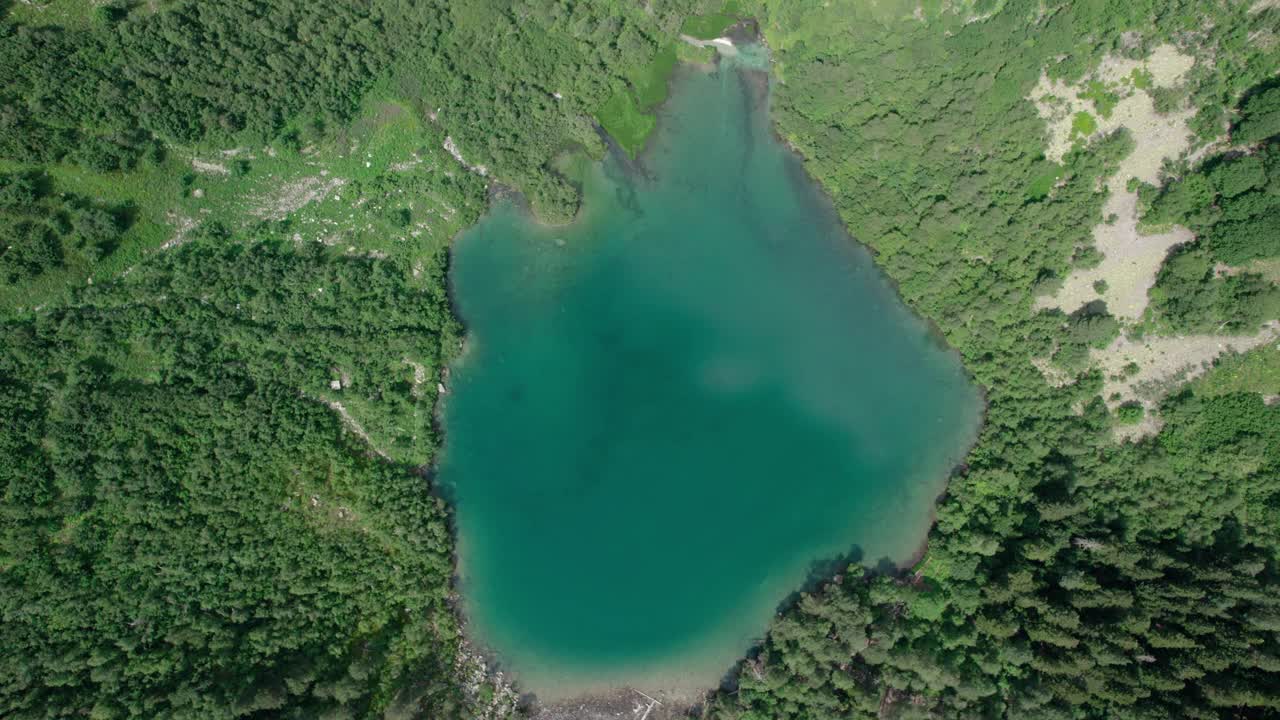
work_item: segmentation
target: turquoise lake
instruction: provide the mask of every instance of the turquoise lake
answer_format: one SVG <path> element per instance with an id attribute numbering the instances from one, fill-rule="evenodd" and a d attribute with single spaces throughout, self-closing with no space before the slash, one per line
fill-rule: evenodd
<path id="1" fill-rule="evenodd" d="M 583 213 L 570 227 L 543 227 L 512 201 L 499 201 L 483 221 L 456 241 L 451 274 L 457 309 L 468 328 L 468 351 L 453 369 L 443 416 L 447 440 L 438 476 L 456 508 L 460 585 L 470 634 L 539 697 L 564 697 L 620 685 L 676 691 L 713 686 L 765 631 L 780 603 L 803 586 L 816 563 L 851 557 L 868 564 L 909 562 L 925 538 L 937 495 L 977 432 L 982 400 L 958 362 L 905 307 L 864 250 L 843 230 L 830 204 L 770 130 L 766 75 L 728 57 L 713 71 L 680 67 L 650 145 L 634 163 L 613 155 L 587 173 Z"/>

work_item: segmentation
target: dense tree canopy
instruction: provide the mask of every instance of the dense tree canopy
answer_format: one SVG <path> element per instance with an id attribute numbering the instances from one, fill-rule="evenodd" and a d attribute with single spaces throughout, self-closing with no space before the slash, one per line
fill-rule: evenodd
<path id="1" fill-rule="evenodd" d="M 1176 250 L 1166 262 L 1152 291 L 1154 316 L 1184 330 L 1211 330 L 1224 327 L 1249 328 L 1280 315 L 1280 288 L 1247 266 L 1251 261 L 1280 256 L 1280 141 L 1274 139 L 1264 142 L 1255 154 L 1235 154 L 1219 157 L 1151 194 L 1148 223 L 1181 223 L 1196 232 L 1197 243 Z M 1241 128 L 1254 117 L 1247 102 Z"/>
<path id="2" fill-rule="evenodd" d="M 390 96 L 451 140 L 468 161 L 524 191 L 546 217 L 568 217 L 577 206 L 576 191 L 552 164 L 564 151 L 604 151 L 589 117 L 669 40 L 683 15 L 675 3 L 650 13 L 630 3 L 384 1 L 327 5 L 286 0 L 225 3 L 37 3 L 0 10 L 0 60 L 7 71 L 0 98 L 0 279 L 14 299 L 37 287 L 53 304 L 22 303 L 1 317 L 0 400 L 5 427 L 0 473 L 1 658 L 0 713 L 7 717 L 474 717 L 483 699 L 458 683 L 465 673 L 450 599 L 451 549 L 444 509 L 422 476 L 438 444 L 432 422 L 438 380 L 460 332 L 447 305 L 445 250 L 356 253 L 329 247 L 372 220 L 409 238 L 430 230 L 401 197 L 408 191 L 426 195 L 436 214 L 475 217 L 467 206 L 484 185 L 449 178 L 405 180 L 404 167 L 339 185 L 360 201 L 324 245 L 300 245 L 290 212 L 234 218 L 235 230 L 179 215 L 160 188 L 179 188 L 183 197 L 205 193 L 184 156 L 252 157 L 257 150 L 307 169 L 318 145 L 343 147 L 370 92 Z M 43 288 L 116 252 L 139 216 L 167 217 L 177 234 L 145 256 L 130 245 L 125 272 L 107 283 L 49 293 Z M 435 173 L 439 138 L 400 165 Z M 206 161 L 203 172 L 246 174 L 252 160 Z M 145 207 L 108 202 L 122 186 Z"/>
<path id="3" fill-rule="evenodd" d="M 459 700 L 448 680 L 455 629 L 447 598 L 451 564 L 444 509 L 410 465 L 385 461 L 362 447 L 325 403 L 359 402 L 385 420 L 369 430 L 396 457 L 428 457 L 434 440 L 425 418 L 433 392 L 417 393 L 402 356 L 438 366 L 441 325 L 451 323 L 443 293 L 408 289 L 405 268 L 388 261 L 332 259 L 322 252 L 293 252 L 270 242 L 221 250 L 194 244 L 133 273 L 124 286 L 85 290 L 72 306 L 33 319 L 4 321 L 0 377 L 6 422 L 1 473 L 5 572 L 0 577 L 4 681 L 0 701 L 5 717 L 238 717 L 269 709 L 290 717 L 361 715 L 398 704 L 422 704 L 441 717 Z M 335 374 L 351 389 L 329 390 Z M 378 432 L 394 425 L 406 435 Z"/>
<path id="4" fill-rule="evenodd" d="M 739 671 L 736 692 L 716 697 L 707 715 L 722 719 L 974 717 L 1065 718 L 1268 717 L 1280 712 L 1276 599 L 1280 471 L 1276 431 L 1280 410 L 1255 391 L 1214 395 L 1196 384 L 1162 402 L 1160 434 L 1138 443 L 1117 443 L 1087 350 L 1105 344 L 1120 330 L 1105 308 L 1088 306 L 1069 316 L 1031 309 L 1032 299 L 1072 269 L 1098 263 L 1088 230 L 1101 216 L 1103 179 L 1133 146 L 1117 136 L 1076 146 L 1058 167 L 1044 160 L 1044 124 L 1027 98 L 1042 72 L 1073 82 L 1108 52 L 1136 58 L 1172 38 L 1214 56 L 1182 87 L 1157 92 L 1157 104 L 1172 109 L 1185 99 L 1200 110 L 1193 125 L 1205 141 L 1221 134 L 1234 101 L 1280 66 L 1280 55 L 1247 39 L 1274 30 L 1276 14 L 1208 3 L 1073 3 L 1050 8 L 1014 1 L 911 8 L 904 4 L 755 4 L 785 83 L 777 87 L 778 130 L 801 152 L 857 237 L 868 243 L 909 302 L 937 323 L 988 392 L 987 424 L 961 475 L 951 480 L 925 559 L 909 573 L 864 577 L 858 568 L 816 587 L 776 623 L 764 645 Z M 1237 318 L 1236 331 L 1278 312 L 1260 301 L 1276 292 L 1270 280 L 1244 274 L 1219 283 L 1206 251 L 1238 259 L 1280 255 L 1262 239 L 1274 215 L 1264 181 L 1270 149 L 1247 156 L 1215 160 L 1162 190 L 1171 198 L 1202 178 L 1187 205 L 1206 215 L 1202 223 L 1150 213 L 1145 222 L 1185 222 L 1204 239 L 1166 263 L 1154 300 L 1159 313 L 1177 305 L 1180 328 L 1222 331 L 1222 312 Z M 1261 140 L 1265 99 L 1244 100 L 1232 139 Z M 1050 356 L 1069 380 L 1051 387 L 1032 361 Z M 1191 287 L 1168 282 L 1193 255 Z M 1226 214 L 1239 218 L 1240 234 L 1214 234 Z"/>
<path id="5" fill-rule="evenodd" d="M 1228 148 L 1191 167 L 1176 163 L 1143 195 L 1144 225 L 1183 224 L 1198 238 L 1167 258 L 1151 295 L 1154 326 L 1187 333 L 1238 330 L 1276 316 L 1275 280 L 1251 265 L 1277 253 L 1277 8 L 1200 0 L 1043 4 L 1034 0 L 805 2 L 491 0 L 307 3 L 296 0 L 57 5 L 80 13 L 42 16 L 42 3 L 0 9 L 0 288 L 14 298 L 58 279 L 60 270 L 128 256 L 117 275 L 0 312 L 0 716 L 17 718 L 480 717 L 489 697 L 462 682 L 446 513 L 423 474 L 439 443 L 431 415 L 459 330 L 448 309 L 444 243 L 424 254 L 345 247 L 356 225 L 425 233 L 404 194 L 435 197 L 438 215 L 472 219 L 489 179 L 518 188 L 544 219 L 569 219 L 579 202 L 564 156 L 606 151 L 597 122 L 628 118 L 643 144 L 681 26 L 711 33 L 739 13 L 757 17 L 775 58 L 775 123 L 913 308 L 934 322 L 989 394 L 985 429 L 940 506 L 927 557 L 909 573 L 868 574 L 856 567 L 814 588 L 783 614 L 737 676 L 737 690 L 712 696 L 705 715 L 745 720 L 872 717 L 1189 718 L 1270 717 L 1280 713 L 1280 601 L 1276 600 L 1280 515 L 1280 406 L 1263 402 L 1280 387 L 1236 387 L 1212 374 L 1167 395 L 1158 408 L 1162 431 L 1138 443 L 1118 443 L 1089 353 L 1127 330 L 1100 304 L 1071 313 L 1032 310 L 1032 298 L 1102 259 L 1088 232 L 1103 208 L 1105 180 L 1135 144 L 1125 132 L 1078 142 L 1058 164 L 1045 157 L 1045 126 L 1028 97 L 1042 74 L 1074 82 L 1107 54 L 1139 59 L 1166 41 L 1207 57 L 1180 86 L 1151 90 L 1158 109 L 1191 106 L 1198 143 L 1224 137 Z M 253 214 L 238 196 L 209 211 L 244 215 L 233 229 L 170 212 L 176 197 L 146 188 L 134 205 L 112 193 L 130 183 L 198 193 L 191 157 L 262 149 L 310 172 L 316 145 L 344 147 L 369 96 L 392 97 L 429 127 L 412 158 L 430 182 L 393 173 L 348 180 L 342 226 L 317 242 L 300 241 L 296 213 Z M 143 254 L 128 244 L 147 215 L 168 218 L 177 234 Z M 445 137 L 470 167 L 433 164 Z M 1067 380 L 1051 386 L 1032 360 L 1050 359 Z M 222 172 L 250 172 L 240 158 Z M 1113 102 L 1095 87 L 1095 107 Z"/>

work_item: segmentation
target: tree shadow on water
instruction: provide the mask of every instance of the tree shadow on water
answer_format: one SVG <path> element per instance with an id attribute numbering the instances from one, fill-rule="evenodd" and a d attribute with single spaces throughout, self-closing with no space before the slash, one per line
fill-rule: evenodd
<path id="1" fill-rule="evenodd" d="M 798 606 L 804 596 L 834 585 L 839 586 L 846 582 L 864 582 L 876 576 L 901 576 L 909 572 L 911 568 L 900 566 L 889 557 L 882 557 L 873 564 L 864 563 L 865 553 L 860 545 L 854 544 L 845 552 L 817 559 L 810 563 L 809 570 L 803 583 L 795 590 L 787 595 L 775 608 L 775 617 L 782 617 Z M 748 650 L 743 657 L 731 666 L 722 677 L 719 685 L 721 690 L 728 693 L 737 692 L 739 679 L 744 669 L 755 664 L 765 648 L 770 627 Z"/>

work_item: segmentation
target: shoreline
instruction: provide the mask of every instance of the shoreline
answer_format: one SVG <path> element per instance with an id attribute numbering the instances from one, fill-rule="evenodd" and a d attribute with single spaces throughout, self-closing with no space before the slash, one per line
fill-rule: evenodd
<path id="1" fill-rule="evenodd" d="M 878 253 L 873 247 L 858 238 L 839 211 L 834 199 L 825 187 L 808 170 L 809 159 L 804 153 L 779 132 L 777 124 L 772 114 L 771 107 L 766 108 L 769 118 L 770 131 L 777 142 L 787 150 L 807 182 L 825 202 L 845 235 L 865 251 L 877 273 L 913 317 L 922 322 L 931 341 L 939 348 L 955 358 L 967 381 L 977 392 L 978 413 L 971 435 L 953 462 L 950 470 L 941 477 L 936 496 L 929 509 L 929 519 L 924 535 L 915 551 L 896 566 L 895 571 L 901 573 L 913 570 L 927 556 L 932 533 L 936 527 L 939 507 L 947 500 L 951 484 L 968 472 L 968 457 L 978 445 L 988 424 L 990 408 L 989 388 L 979 380 L 970 368 L 963 354 L 948 342 L 946 334 L 934 319 L 923 312 L 901 292 L 901 283 L 887 273 L 877 261 Z M 767 98 L 773 97 L 773 74 L 769 72 Z M 759 42 L 765 43 L 762 35 Z"/>
<path id="2" fill-rule="evenodd" d="M 543 703 L 534 698 L 521 707 L 527 720 L 616 720 L 620 718 L 643 718 L 647 720 L 680 720 L 697 716 L 704 705 L 707 697 L 713 690 L 708 690 L 698 693 L 696 697 L 673 694 L 662 691 L 646 691 L 630 686 L 622 686 L 573 698 Z"/>
<path id="3" fill-rule="evenodd" d="M 571 718 L 615 718 L 642 706 L 647 720 L 690 717 L 711 695 L 735 685 L 743 663 L 759 653 L 773 627 L 763 627 L 761 637 L 727 667 L 719 684 L 701 689 L 649 690 L 649 695 L 627 683 L 611 683 L 542 699 L 535 693 L 522 690 L 517 673 L 504 671 L 501 655 L 483 643 L 471 628 L 461 593 L 462 543 L 457 527 L 455 502 L 435 479 L 447 446 L 444 419 L 446 397 L 451 393 L 450 372 L 465 360 L 472 346 L 471 331 L 460 312 L 453 272 L 456 245 L 474 225 L 462 230 L 447 243 L 446 283 L 450 313 L 458 325 L 460 345 L 456 352 L 449 353 L 440 378 L 445 391 L 439 394 L 433 412 L 433 428 L 439 439 L 439 448 L 430 465 L 422 468 L 434 494 L 447 504 L 448 529 L 453 542 L 450 600 L 461 638 L 458 658 L 479 659 L 485 669 L 485 677 L 500 692 L 509 691 L 519 695 L 518 707 L 532 720 L 567 720 Z M 804 177 L 847 238 L 864 250 L 875 271 L 914 318 L 921 322 L 933 344 L 955 357 L 967 381 L 977 392 L 978 411 L 970 437 L 964 442 L 947 472 L 940 474 L 919 545 L 903 559 L 882 558 L 876 566 L 869 566 L 858 549 L 838 555 L 777 604 L 777 616 L 793 610 L 803 594 L 823 590 L 829 583 L 840 584 L 847 567 L 856 564 L 866 568 L 864 579 L 881 575 L 922 578 L 915 568 L 927 555 L 941 503 L 946 500 L 951 483 L 968 471 L 966 462 L 986 426 L 989 412 L 988 389 L 977 381 L 958 350 L 950 345 L 940 327 L 903 296 L 899 283 L 879 265 L 875 249 L 858 239 L 838 210 L 832 195 L 808 170 L 808 157 L 780 134 L 772 112 L 773 74 L 769 69 L 741 68 L 740 80 L 749 85 L 750 112 L 763 112 L 770 134 L 789 155 L 788 165 Z M 525 194 L 496 180 L 490 180 L 488 214 L 501 202 L 512 202 L 522 214 L 542 228 L 552 230 L 577 224 L 586 214 L 584 183 L 573 183 L 579 192 L 579 204 L 573 217 L 565 222 L 547 222 L 538 216 Z M 645 170 L 645 158 L 655 151 L 655 144 L 649 139 L 634 159 L 629 157 L 596 125 L 605 142 L 606 156 L 616 154 L 619 166 L 629 179 L 654 180 Z M 668 80 L 668 96 L 653 108 L 658 120 L 650 137 L 658 136 L 678 73 L 719 71 L 725 56 L 717 52 L 713 65 L 680 62 Z M 768 48 L 754 21 L 742 21 L 729 30 L 745 26 L 756 28 L 753 40 Z M 636 705 L 636 698 L 643 695 L 656 704 Z M 604 159 L 590 159 L 595 166 Z"/>

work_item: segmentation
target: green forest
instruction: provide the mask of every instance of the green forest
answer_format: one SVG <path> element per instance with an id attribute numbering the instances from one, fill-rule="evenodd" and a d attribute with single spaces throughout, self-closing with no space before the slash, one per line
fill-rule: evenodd
<path id="1" fill-rule="evenodd" d="M 910 304 L 935 321 L 987 392 L 986 424 L 961 473 L 950 482 L 924 559 L 907 573 L 866 575 L 858 567 L 813 589 L 778 621 L 758 653 L 742 664 L 736 691 L 719 695 L 706 714 L 715 718 L 1236 718 L 1280 715 L 1280 651 L 1276 594 L 1280 488 L 1280 408 L 1262 398 L 1279 393 L 1273 348 L 1226 360 L 1201 379 L 1176 388 L 1160 401 L 1161 432 L 1137 442 L 1117 443 L 1101 390 L 1107 379 L 1077 351 L 1061 363 L 1073 381 L 1052 388 L 1028 360 L 1106 344 L 1122 330 L 1102 307 L 1069 316 L 1031 309 L 1034 298 L 1077 266 L 1093 264 L 1090 230 L 1105 198 L 1100 180 L 1133 142 L 1124 133 L 1075 144 L 1056 168 L 1044 157 L 1044 124 L 1027 98 L 1041 73 L 1071 82 L 1108 54 L 1139 58 L 1166 41 L 1216 59 L 1193 68 L 1186 84 L 1156 94 L 1157 107 L 1190 103 L 1196 146 L 1217 142 L 1199 163 L 1167 166 L 1163 186 L 1143 189 L 1144 224 L 1186 223 L 1198 240 L 1173 250 L 1152 289 L 1148 318 L 1124 332 L 1240 332 L 1277 317 L 1275 278 L 1256 271 L 1215 278 L 1213 266 L 1277 257 L 1274 169 L 1276 44 L 1256 42 L 1280 29 L 1277 10 L 1214 2 L 1074 3 L 1054 6 L 1014 1 L 962 3 L 951 12 L 926 2 L 923 21 L 910 22 L 910 5 L 760 3 L 756 7 L 781 77 L 774 111 L 778 130 L 805 156 L 809 170 L 830 192 L 853 234 L 871 247 Z"/>
<path id="2" fill-rule="evenodd" d="M 433 492 L 430 466 L 442 440 L 433 413 L 464 334 L 448 303 L 448 241 L 481 215 L 494 187 L 517 190 L 541 220 L 563 224 L 578 212 L 580 164 L 612 152 L 641 155 L 678 61 L 711 61 L 680 37 L 711 38 L 742 17 L 756 20 L 773 57 L 773 123 L 912 308 L 936 326 L 986 393 L 985 426 L 948 486 L 924 557 L 915 567 L 871 572 L 855 564 L 802 592 L 694 716 L 717 720 L 900 718 L 1280 718 L 1280 359 L 1275 340 L 1218 358 L 1203 376 L 1167 381 L 1138 404 L 1108 393 L 1119 382 L 1097 359 L 1116 340 L 1253 334 L 1280 312 L 1280 6 L 1219 0 L 1044 3 L 1034 0 L 907 1 L 527 0 L 308 2 L 297 0 L 0 2 L 0 454 L 0 716 L 7 718 L 490 718 L 498 691 L 459 633 L 450 510 Z M 1075 310 L 1036 307 L 1074 272 L 1100 266 L 1090 229 L 1102 221 L 1107 181 L 1139 143 L 1130 130 L 1105 131 L 1122 89 L 1090 83 L 1061 160 L 1048 154 L 1049 130 L 1032 97 L 1039 81 L 1081 84 L 1109 58 L 1139 62 L 1167 44 L 1197 60 L 1177 84 L 1136 69 L 1126 91 L 1149 93 L 1159 113 L 1187 112 L 1193 149 L 1163 163 L 1158 183 L 1133 181 L 1143 232 L 1182 226 L 1194 236 L 1161 258 L 1142 318 L 1129 322 L 1096 301 Z M 1116 430 L 1151 420 L 1154 432 L 1125 441 Z"/>

